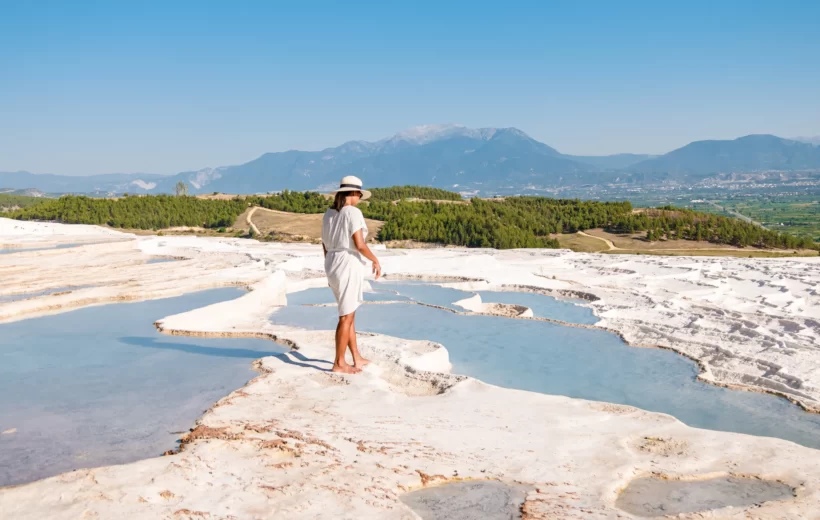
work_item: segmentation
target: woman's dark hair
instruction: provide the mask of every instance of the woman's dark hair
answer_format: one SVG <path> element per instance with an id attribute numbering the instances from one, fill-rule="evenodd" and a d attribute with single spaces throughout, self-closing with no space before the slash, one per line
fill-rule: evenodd
<path id="1" fill-rule="evenodd" d="M 340 211 L 345 205 L 347 196 L 357 192 L 337 192 L 334 199 L 332 206 L 336 211 Z M 359 194 L 361 197 L 361 192 L 358 192 Z"/>
<path id="2" fill-rule="evenodd" d="M 335 196 L 334 201 L 332 206 L 336 211 L 340 211 L 345 205 L 346 201 L 347 192 L 337 192 Z"/>

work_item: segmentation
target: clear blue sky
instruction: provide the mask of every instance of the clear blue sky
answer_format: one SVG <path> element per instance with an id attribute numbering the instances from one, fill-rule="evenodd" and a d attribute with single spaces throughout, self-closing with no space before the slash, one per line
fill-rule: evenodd
<path id="1" fill-rule="evenodd" d="M 514 126 L 567 154 L 605 154 L 621 152 L 663 153 L 697 139 L 732 138 L 751 133 L 771 133 L 787 137 L 820 133 L 820 1 L 691 1 L 435 2 L 113 1 L 0 1 L 0 171 L 26 170 L 41 173 L 174 172 L 246 162 L 265 152 L 292 149 L 319 149 L 355 139 L 374 140 L 425 123 L 460 123 L 469 126 Z"/>

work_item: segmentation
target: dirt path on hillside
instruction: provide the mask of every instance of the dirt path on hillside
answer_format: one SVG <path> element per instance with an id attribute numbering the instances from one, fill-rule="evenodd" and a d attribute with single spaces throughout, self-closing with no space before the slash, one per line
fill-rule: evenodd
<path id="1" fill-rule="evenodd" d="M 604 242 L 609 249 L 600 252 L 617 252 L 631 254 L 639 254 L 643 253 L 658 254 L 681 252 L 696 254 L 698 252 L 710 251 L 714 252 L 733 253 L 747 253 L 751 254 L 771 252 L 785 254 L 793 250 L 767 250 L 754 248 L 748 249 L 742 249 L 734 247 L 700 247 L 697 245 L 703 243 L 694 242 L 688 247 L 675 248 L 659 247 L 652 247 L 654 242 L 649 244 L 649 247 L 641 248 L 618 247 L 612 240 L 602 237 L 593 235 L 582 231 L 577 231 L 578 235 Z M 807 251 L 801 250 L 797 250 L 801 256 L 806 255 Z"/>
<path id="2" fill-rule="evenodd" d="M 257 235 L 261 234 L 259 230 L 253 222 L 252 218 L 254 214 L 260 207 L 254 206 L 249 211 L 246 216 L 246 222 L 252 231 Z"/>
<path id="3" fill-rule="evenodd" d="M 616 247 L 612 241 L 604 238 L 591 235 L 586 233 L 582 231 L 577 231 L 578 234 L 586 237 L 591 238 L 605 242 L 608 247 L 608 250 L 620 250 L 620 248 Z"/>
<path id="4" fill-rule="evenodd" d="M 305 214 L 285 212 L 258 207 L 252 207 L 245 215 L 245 221 L 255 233 L 261 236 L 267 236 L 273 233 L 276 239 L 284 241 L 308 241 L 318 243 L 321 239 L 323 214 Z M 369 219 L 365 219 L 368 230 L 368 242 L 374 242 L 384 222 Z"/>

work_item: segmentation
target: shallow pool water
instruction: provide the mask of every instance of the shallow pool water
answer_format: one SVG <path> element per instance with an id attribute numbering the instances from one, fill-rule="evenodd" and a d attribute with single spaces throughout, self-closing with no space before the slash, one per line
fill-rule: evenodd
<path id="1" fill-rule="evenodd" d="M 522 518 L 521 509 L 529 489 L 519 484 L 509 484 L 493 480 L 470 480 L 459 482 L 453 482 L 429 487 L 406 493 L 399 498 L 423 520 L 514 520 Z"/>
<path id="2" fill-rule="evenodd" d="M 528 306 L 532 310 L 534 317 L 546 318 L 573 323 L 586 324 L 594 324 L 600 321 L 594 314 L 590 308 L 577 305 L 572 301 L 559 299 L 534 293 L 496 292 L 482 291 L 478 293 L 484 302 L 503 303 Z"/>
<path id="3" fill-rule="evenodd" d="M 181 432 L 187 431 L 207 408 L 257 375 L 250 366 L 254 359 L 285 352 L 288 348 L 260 339 L 192 338 L 159 334 L 152 323 L 164 317 L 239 296 L 244 292 L 238 289 L 216 289 L 169 299 L 91 307 L 61 314 L 0 325 L 0 433 L 0 454 L 0 486 L 17 484 L 79 468 L 122 463 L 159 455 L 175 446 Z"/>
<path id="4" fill-rule="evenodd" d="M 633 480 L 619 496 L 616 502 L 616 506 L 634 515 L 644 517 L 656 517 L 706 511 L 728 507 L 745 507 L 770 501 L 784 500 L 794 498 L 794 489 L 784 483 L 752 478 L 741 478 L 728 476 L 702 480 L 674 480 L 646 477 Z"/>
<path id="5" fill-rule="evenodd" d="M 56 249 L 60 249 L 71 248 L 91 244 L 89 243 L 67 243 L 45 247 L 36 247 L 32 248 L 28 247 L 0 247 L 0 254 L 6 254 L 22 252 L 27 252 L 42 251 Z"/>
<path id="6" fill-rule="evenodd" d="M 589 308 L 576 305 L 575 300 L 565 300 L 533 293 L 486 291 L 479 291 L 482 301 L 489 302 L 524 305 L 532 309 L 534 316 L 581 324 L 594 324 L 599 320 Z M 413 282 L 371 282 L 371 291 L 364 293 L 365 301 L 371 302 L 382 301 L 413 301 L 464 312 L 463 308 L 453 303 L 459 300 L 470 297 L 474 294 L 454 289 Z M 288 305 L 334 304 L 335 300 L 331 291 L 326 286 L 287 294 Z"/>
<path id="7" fill-rule="evenodd" d="M 615 335 L 606 331 L 572 327 L 544 322 L 486 316 L 459 315 L 443 310 L 411 304 L 364 305 L 356 315 L 357 329 L 410 339 L 430 340 L 442 343 L 448 349 L 454 372 L 469 375 L 490 383 L 506 387 L 628 405 L 672 415 L 690 426 L 782 438 L 820 449 L 820 415 L 807 413 L 785 400 L 764 394 L 724 389 L 695 380 L 698 370 L 694 363 L 670 351 L 630 347 Z M 334 329 L 337 318 L 335 307 L 309 307 L 294 303 L 313 303 L 311 299 L 334 301 L 329 289 L 314 289 L 309 293 L 288 295 L 289 305 L 271 315 L 271 322 L 313 329 Z M 462 299 L 472 294 L 433 286 L 413 285 L 408 291 L 398 283 L 389 287 L 422 302 Z M 483 296 L 485 302 L 495 302 L 503 297 L 506 303 L 531 304 L 542 298 L 541 312 L 549 313 L 552 298 L 535 294 L 503 293 Z M 589 320 L 588 309 L 565 302 L 558 302 L 572 307 L 560 307 L 563 321 Z"/>
<path id="8" fill-rule="evenodd" d="M 325 287 L 321 288 L 315 288 L 288 294 L 287 299 L 288 305 L 320 305 L 335 304 L 335 300 L 333 295 L 329 288 Z M 391 288 L 374 288 L 373 291 L 364 293 L 365 301 L 371 302 L 386 301 L 411 301 L 411 298 L 406 295 L 399 294 Z"/>
<path id="9" fill-rule="evenodd" d="M 178 258 L 166 257 L 154 257 L 145 262 L 147 265 L 165 263 L 179 261 L 179 259 Z"/>
<path id="10" fill-rule="evenodd" d="M 472 296 L 473 293 L 469 293 L 459 290 L 415 282 L 372 282 L 371 285 L 374 290 L 384 290 L 396 292 L 412 300 L 443 307 L 462 311 L 465 310 L 453 303 L 457 301 Z"/>

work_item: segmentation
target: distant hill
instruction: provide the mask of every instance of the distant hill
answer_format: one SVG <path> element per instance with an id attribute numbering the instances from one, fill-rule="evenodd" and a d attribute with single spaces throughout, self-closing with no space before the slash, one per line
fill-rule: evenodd
<path id="1" fill-rule="evenodd" d="M 185 172 L 170 176 L 143 174 L 119 174 L 73 177 L 54 175 L 36 175 L 26 172 L 0 173 L 0 186 L 17 189 L 33 187 L 49 193 L 87 193 L 99 196 L 123 193 L 172 193 L 177 182 L 188 183 L 191 193 L 261 193 L 283 190 L 330 190 L 342 176 L 353 174 L 363 178 L 368 186 L 377 187 L 409 184 L 454 189 L 464 192 L 506 190 L 523 190 L 530 187 L 584 186 L 588 184 L 627 183 L 688 182 L 720 173 L 738 173 L 767 171 L 820 170 L 820 146 L 769 135 L 753 135 L 725 141 L 697 141 L 663 155 L 618 154 L 609 156 L 575 156 L 564 154 L 514 128 L 469 128 L 457 125 L 423 125 L 375 142 L 353 141 L 319 151 L 290 151 L 267 153 L 247 163 Z"/>
<path id="2" fill-rule="evenodd" d="M 206 183 L 200 184 L 195 178 L 198 172 L 182 173 L 165 181 L 169 187 L 179 181 L 191 183 L 198 191 L 256 193 L 287 188 L 295 190 L 329 189 L 344 175 L 354 174 L 365 179 L 369 186 L 381 187 L 402 184 L 424 185 L 451 188 L 484 187 L 537 184 L 542 185 L 583 184 L 613 177 L 606 170 L 641 160 L 648 156 L 619 156 L 609 161 L 605 158 L 577 158 L 563 154 L 543 143 L 536 141 L 516 128 L 488 128 L 472 129 L 456 125 L 427 125 L 396 134 L 390 138 L 375 142 L 352 141 L 337 147 L 315 152 L 290 151 L 265 154 L 257 159 L 241 165 L 222 168 Z M 593 164 L 597 159 L 600 165 Z"/>
<path id="3" fill-rule="evenodd" d="M 97 193 L 104 194 L 110 192 L 115 193 L 132 192 L 136 193 L 140 192 L 145 193 L 156 188 L 157 182 L 168 177 L 154 174 L 109 174 L 86 176 L 70 176 L 50 174 L 35 174 L 23 171 L 16 172 L 0 172 L 0 185 L 8 189 L 19 190 L 33 188 L 45 193 Z"/>
<path id="4" fill-rule="evenodd" d="M 820 169 L 820 149 L 804 143 L 765 135 L 746 136 L 732 141 L 699 141 L 660 156 L 636 154 L 619 154 L 608 156 L 578 156 L 566 155 L 514 128 L 488 128 L 472 129 L 455 125 L 427 125 L 396 134 L 390 138 L 375 142 L 355 141 L 317 152 L 292 151 L 266 154 L 246 164 L 221 168 L 214 173 L 188 172 L 169 178 L 158 189 L 168 192 L 180 180 L 201 191 L 255 193 L 287 188 L 296 190 L 329 189 L 344 175 L 353 174 L 363 178 L 370 186 L 387 186 L 401 184 L 425 185 L 464 190 L 480 187 L 483 191 L 512 186 L 559 186 L 622 182 L 647 183 L 669 180 L 683 181 L 690 177 L 704 177 L 717 173 L 783 170 Z"/>
<path id="5" fill-rule="evenodd" d="M 19 196 L 27 197 L 40 198 L 46 197 L 46 194 L 41 191 L 37 189 L 32 188 L 24 189 L 20 189 L 0 188 L 0 195 Z"/>
<path id="6" fill-rule="evenodd" d="M 630 171 L 647 174 L 659 174 L 681 179 L 690 176 L 706 176 L 717 173 L 750 172 L 773 170 L 783 170 L 788 171 L 810 169 L 820 169 L 820 148 L 809 144 L 770 135 L 751 135 L 732 140 L 719 140 L 697 141 L 656 158 L 643 161 L 629 167 Z"/>

